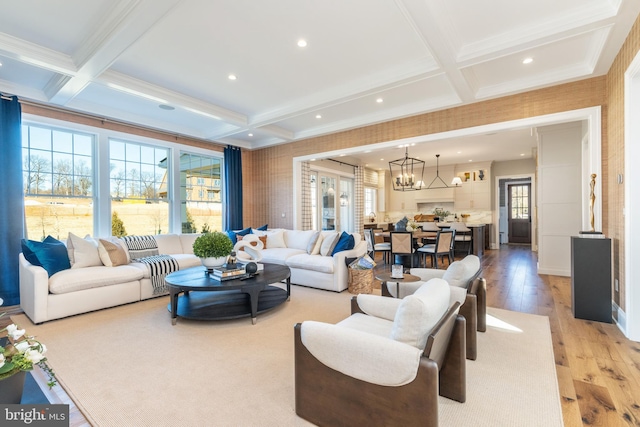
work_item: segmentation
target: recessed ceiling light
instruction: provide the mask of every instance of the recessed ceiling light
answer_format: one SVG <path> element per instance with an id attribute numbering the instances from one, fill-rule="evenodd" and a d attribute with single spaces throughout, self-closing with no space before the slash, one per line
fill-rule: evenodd
<path id="1" fill-rule="evenodd" d="M 234 74 L 229 74 L 228 77 L 229 80 L 237 80 L 237 76 Z"/>
<path id="2" fill-rule="evenodd" d="M 2 64 L 0 61 L 0 66 L 1 68 Z"/>
<path id="3" fill-rule="evenodd" d="M 382 103 L 383 101 L 383 99 L 381 98 L 377 98 L 376 101 L 378 103 Z"/>
<path id="4" fill-rule="evenodd" d="M 248 135 L 249 137 L 253 137 L 253 133 L 249 133 Z"/>
<path id="5" fill-rule="evenodd" d="M 341 154 L 338 156 L 342 157 L 346 156 L 346 154 Z"/>
<path id="6" fill-rule="evenodd" d="M 176 108 L 170 105 L 164 104 L 160 104 L 159 107 L 161 109 L 170 111 L 175 109 Z"/>
<path id="7" fill-rule="evenodd" d="M 381 158 L 380 161 L 384 161 L 384 158 Z"/>
<path id="8" fill-rule="evenodd" d="M 314 117 L 317 119 L 321 119 L 323 117 L 319 114 L 318 114 Z"/>
<path id="9" fill-rule="evenodd" d="M 469 159 L 468 162 L 472 162 L 472 159 Z"/>
<path id="10" fill-rule="evenodd" d="M 373 150 L 365 150 L 364 153 L 369 153 Z"/>
<path id="11" fill-rule="evenodd" d="M 311 161 L 316 161 L 316 158 L 312 158 L 312 159 L 309 160 Z"/>
<path id="12" fill-rule="evenodd" d="M 461 154 L 461 151 L 457 151 L 457 154 Z"/>
<path id="13" fill-rule="evenodd" d="M 297 45 L 302 48 L 302 47 L 306 47 L 307 45 L 307 41 L 303 39 L 299 39 L 301 40 L 298 40 Z"/>
<path id="14" fill-rule="evenodd" d="M 524 64 L 529 64 L 533 62 L 533 58 L 529 57 L 527 58 L 526 58 L 521 62 Z"/>
<path id="15" fill-rule="evenodd" d="M 525 156 L 525 154 L 523 153 L 521 153 L 520 156 Z"/>

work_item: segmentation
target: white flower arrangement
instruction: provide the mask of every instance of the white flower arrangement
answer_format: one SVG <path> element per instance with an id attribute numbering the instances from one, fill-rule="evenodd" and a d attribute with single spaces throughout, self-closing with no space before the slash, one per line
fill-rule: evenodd
<path id="1" fill-rule="evenodd" d="M 50 388 L 56 385 L 55 372 L 48 366 L 45 354 L 47 350 L 45 345 L 36 340 L 35 337 L 27 335 L 25 329 L 20 329 L 16 324 L 11 324 L 0 331 L 0 333 L 6 332 L 6 338 L 0 337 L 0 380 L 11 376 L 21 371 L 31 371 L 36 364 L 47 373 L 49 380 L 47 383 Z M 4 316 L 7 313 L 0 313 L 0 317 Z M 4 302 L 0 297 L 0 306 Z"/>

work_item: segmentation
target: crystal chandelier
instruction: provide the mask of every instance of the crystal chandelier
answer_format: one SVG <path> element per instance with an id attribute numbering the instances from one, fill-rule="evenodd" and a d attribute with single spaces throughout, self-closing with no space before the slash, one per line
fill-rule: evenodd
<path id="1" fill-rule="evenodd" d="M 409 157 L 408 152 L 408 147 L 405 147 L 405 157 L 400 159 L 388 162 L 392 179 L 393 187 L 394 191 L 413 191 L 422 189 L 424 185 L 423 177 L 425 162 L 415 158 Z"/>

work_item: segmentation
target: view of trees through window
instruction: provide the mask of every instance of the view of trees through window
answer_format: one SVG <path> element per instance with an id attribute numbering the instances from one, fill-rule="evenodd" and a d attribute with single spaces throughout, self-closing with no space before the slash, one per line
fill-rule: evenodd
<path id="1" fill-rule="evenodd" d="M 208 231 L 222 231 L 221 167 L 222 163 L 221 159 L 212 157 L 181 152 L 180 157 L 180 193 L 182 233 Z"/>
<path id="2" fill-rule="evenodd" d="M 112 229 L 113 235 L 137 235 L 160 234 L 169 232 L 169 223 L 168 186 L 167 179 L 169 149 L 162 147 L 157 147 L 126 141 L 111 139 L 110 144 L 110 189 L 111 197 Z M 122 221 L 122 227 L 113 228 L 116 221 Z"/>
<path id="3" fill-rule="evenodd" d="M 69 231 L 79 236 L 96 235 L 96 226 L 106 234 L 109 220 L 111 234 L 117 236 L 196 232 L 222 230 L 222 158 L 194 152 L 180 151 L 179 174 L 172 178 L 172 163 L 180 146 L 173 147 L 160 142 L 156 145 L 152 140 L 138 142 L 133 134 L 130 140 L 120 136 L 112 138 L 108 131 L 85 127 L 71 128 L 24 121 L 22 128 L 22 161 L 27 237 L 33 240 L 42 240 L 50 235 L 58 239 L 67 239 Z M 94 153 L 101 152 L 100 144 L 108 144 L 109 160 L 98 162 Z M 108 181 L 109 194 L 97 196 L 98 183 Z M 110 203 L 110 218 L 96 217 L 100 212 L 108 213 L 109 209 L 99 209 L 105 203 Z M 180 203 L 179 219 L 170 215 L 171 211 L 177 216 L 178 212 L 172 203 Z M 99 163 L 104 169 L 97 168 Z"/>
<path id="4" fill-rule="evenodd" d="M 94 136 L 89 134 L 61 129 L 31 125 L 22 125 L 22 161 L 27 236 L 34 240 L 42 240 L 48 235 L 58 238 L 66 238 L 70 230 L 79 235 L 91 234 L 93 230 L 93 210 L 92 206 L 93 186 L 93 158 Z"/>

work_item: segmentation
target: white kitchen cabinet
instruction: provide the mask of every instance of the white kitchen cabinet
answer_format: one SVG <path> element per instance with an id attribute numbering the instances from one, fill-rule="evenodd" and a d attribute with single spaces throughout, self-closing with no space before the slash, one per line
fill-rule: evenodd
<path id="1" fill-rule="evenodd" d="M 463 211 L 472 209 L 477 210 L 483 210 L 487 211 L 491 210 L 491 162 L 485 162 L 481 163 L 472 163 L 464 165 L 456 165 L 456 176 L 460 176 L 463 182 L 460 187 L 456 188 L 454 208 L 457 211 Z"/>

